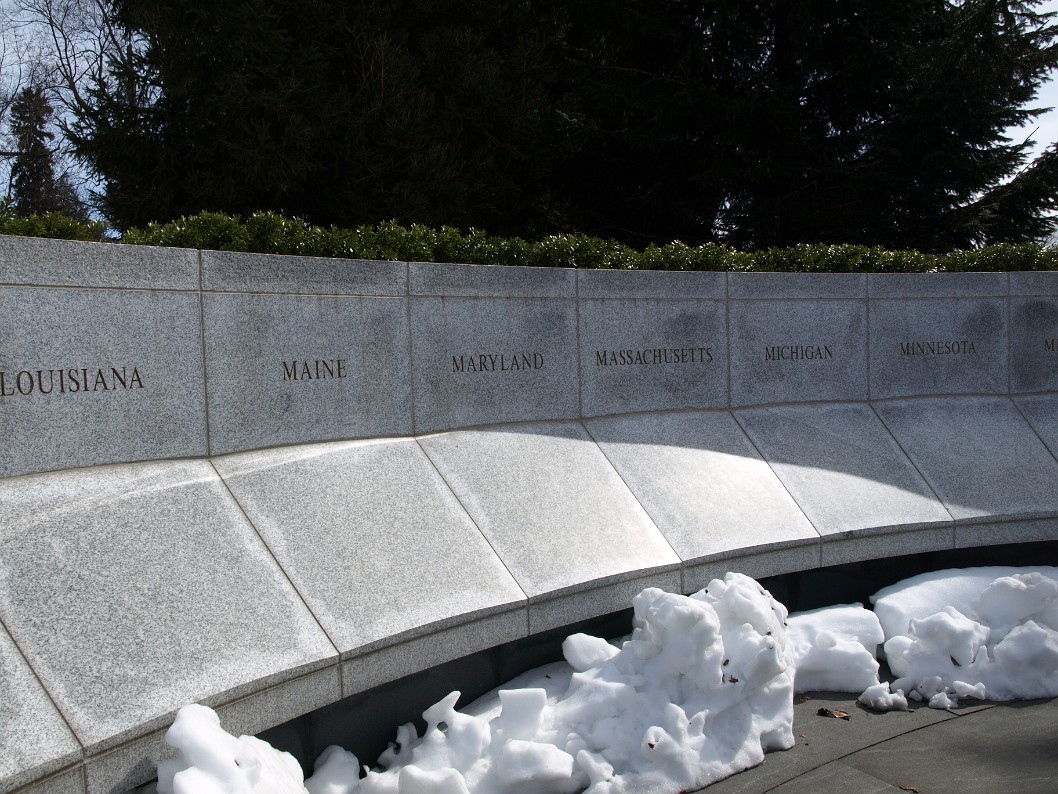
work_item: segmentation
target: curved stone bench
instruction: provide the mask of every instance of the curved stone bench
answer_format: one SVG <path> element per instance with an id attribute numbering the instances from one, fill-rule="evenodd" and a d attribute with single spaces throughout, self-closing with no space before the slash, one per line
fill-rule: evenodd
<path id="1" fill-rule="evenodd" d="M 760 577 L 909 553 L 1058 538 L 1058 273 L 885 276 L 612 272 L 332 261 L 0 238 L 0 418 L 6 439 L 0 474 L 0 791 L 122 791 L 150 779 L 165 752 L 161 737 L 178 706 L 194 700 L 216 707 L 229 731 L 255 733 L 372 687 L 486 648 L 624 608 L 645 585 L 692 592 L 729 569 Z"/>

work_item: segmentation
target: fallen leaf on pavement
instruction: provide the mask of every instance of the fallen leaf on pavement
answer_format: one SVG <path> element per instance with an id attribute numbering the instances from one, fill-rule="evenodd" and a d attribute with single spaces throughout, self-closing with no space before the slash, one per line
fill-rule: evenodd
<path id="1" fill-rule="evenodd" d="M 817 710 L 817 715 L 837 718 L 845 720 L 850 720 L 851 718 L 848 712 L 837 710 L 832 710 L 828 708 L 822 707 Z"/>

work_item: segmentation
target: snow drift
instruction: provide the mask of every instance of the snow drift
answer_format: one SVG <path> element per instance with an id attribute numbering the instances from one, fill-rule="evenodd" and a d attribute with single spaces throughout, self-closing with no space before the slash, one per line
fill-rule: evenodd
<path id="1" fill-rule="evenodd" d="M 256 738 L 226 734 L 212 710 L 194 704 L 181 709 L 165 740 L 179 752 L 158 768 L 161 794 L 547 794 L 642 792 L 665 794 L 698 788 L 762 762 L 765 751 L 792 747 L 793 691 L 861 691 L 860 702 L 877 710 L 907 709 L 909 697 L 937 708 L 954 708 L 962 696 L 998 700 L 1058 695 L 1058 568 L 1019 569 L 994 567 L 922 574 L 873 595 L 874 612 L 855 603 L 787 616 L 786 608 L 751 578 L 732 572 L 689 597 L 647 588 L 634 599 L 633 635 L 619 644 L 577 633 L 563 643 L 564 661 L 531 671 L 458 712 L 456 691 L 423 712 L 427 727 L 421 738 L 410 723 L 399 728 L 396 742 L 362 778 L 356 756 L 332 745 L 317 760 L 314 775 L 304 781 L 297 761 Z M 879 647 L 897 679 L 891 685 L 879 680 Z"/>
<path id="2" fill-rule="evenodd" d="M 223 735 L 212 712 L 192 705 L 181 710 L 166 739 L 180 754 L 159 768 L 159 791 L 165 794 L 242 793 L 324 794 L 502 792 L 525 794 L 586 791 L 598 794 L 625 792 L 670 792 L 697 788 L 763 761 L 765 751 L 792 746 L 792 678 L 785 647 L 785 608 L 748 576 L 729 573 L 689 598 L 649 588 L 634 598 L 633 634 L 618 647 L 585 634 L 572 635 L 562 645 L 566 662 L 533 671 L 461 712 L 455 709 L 458 693 L 453 693 L 424 712 L 427 728 L 420 738 L 411 724 L 399 728 L 397 742 L 362 779 L 352 772 L 359 766 L 353 754 L 332 746 L 320 757 L 314 775 L 302 785 L 294 760 L 253 738 Z"/>

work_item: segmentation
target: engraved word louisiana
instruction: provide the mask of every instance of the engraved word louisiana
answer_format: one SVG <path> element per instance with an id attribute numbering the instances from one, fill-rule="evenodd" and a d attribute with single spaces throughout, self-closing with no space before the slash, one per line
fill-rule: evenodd
<path id="1" fill-rule="evenodd" d="M 145 388 L 139 366 L 122 367 L 90 367 L 51 369 L 28 369 L 16 371 L 0 371 L 0 399 L 19 396 L 81 394 L 98 392 L 127 391 Z"/>

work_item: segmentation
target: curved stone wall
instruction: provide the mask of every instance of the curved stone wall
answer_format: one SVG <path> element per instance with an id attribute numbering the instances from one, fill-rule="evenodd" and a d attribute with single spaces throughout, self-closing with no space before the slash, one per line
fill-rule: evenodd
<path id="1" fill-rule="evenodd" d="M 764 576 L 892 555 L 1058 537 L 1058 273 L 923 275 L 800 275 L 581 271 L 307 259 L 0 238 L 0 421 L 6 442 L 0 466 L 0 791 L 121 791 L 150 779 L 164 751 L 161 735 L 178 706 L 194 700 L 216 707 L 229 731 L 255 733 L 352 694 L 481 649 L 623 608 L 644 585 L 691 592 L 728 569 Z"/>

